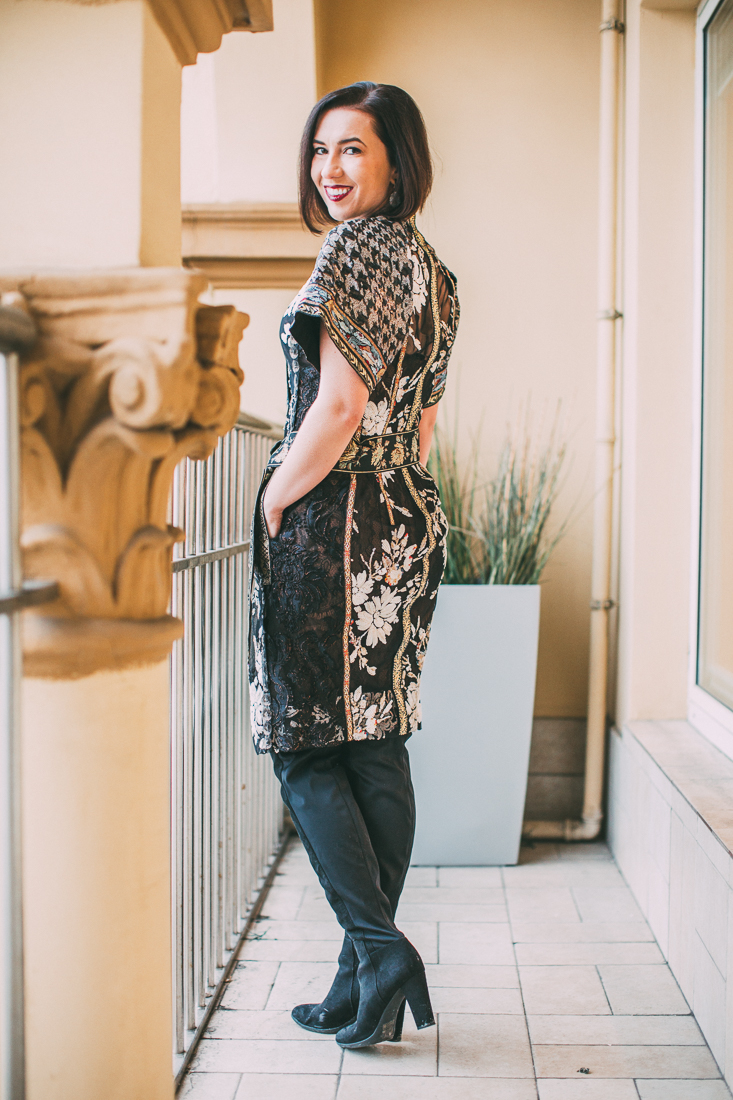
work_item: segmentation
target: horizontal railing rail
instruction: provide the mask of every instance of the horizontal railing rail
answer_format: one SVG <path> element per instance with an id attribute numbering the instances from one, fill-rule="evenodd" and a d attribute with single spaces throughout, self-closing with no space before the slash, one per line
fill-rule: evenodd
<path id="1" fill-rule="evenodd" d="M 247 685 L 247 588 L 249 565 L 249 529 L 256 493 L 273 441 L 282 438 L 282 428 L 247 414 L 241 414 L 237 424 L 205 462 L 186 460 L 175 473 L 170 520 L 184 531 L 185 539 L 173 562 L 172 612 L 185 622 L 185 637 L 174 646 L 171 662 L 172 831 L 174 947 L 175 1064 L 177 1083 L 181 1082 L 212 1009 L 218 1001 L 261 890 L 269 884 L 283 834 L 283 807 L 269 760 L 256 756 L 251 742 Z"/>

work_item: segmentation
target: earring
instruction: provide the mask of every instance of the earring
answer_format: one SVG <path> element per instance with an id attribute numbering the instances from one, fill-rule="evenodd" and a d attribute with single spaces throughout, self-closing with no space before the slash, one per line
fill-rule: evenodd
<path id="1" fill-rule="evenodd" d="M 399 197 L 396 182 L 394 185 L 388 201 L 388 205 L 393 208 L 397 206 L 399 202 Z"/>

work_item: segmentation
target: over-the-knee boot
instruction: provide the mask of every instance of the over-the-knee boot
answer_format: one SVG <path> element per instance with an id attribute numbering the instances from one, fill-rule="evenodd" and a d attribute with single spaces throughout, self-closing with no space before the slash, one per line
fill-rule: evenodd
<path id="1" fill-rule="evenodd" d="M 409 864 L 414 833 L 415 811 L 407 750 L 401 739 L 387 742 L 357 742 L 341 746 L 341 755 L 352 792 L 362 814 L 379 867 L 380 885 L 390 904 L 391 914 L 394 918 Z M 293 1018 L 302 1028 L 322 1034 L 332 1034 L 355 1021 L 358 1005 L 357 955 L 350 936 L 346 933 L 339 957 L 337 974 L 328 993 L 321 1003 L 297 1005 L 292 1011 Z M 392 1040 L 401 1041 L 404 1004 L 398 1014 Z"/>

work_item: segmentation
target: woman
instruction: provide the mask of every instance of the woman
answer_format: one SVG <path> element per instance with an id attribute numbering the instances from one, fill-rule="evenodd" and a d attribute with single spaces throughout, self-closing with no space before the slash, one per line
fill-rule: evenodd
<path id="1" fill-rule="evenodd" d="M 415 815 L 406 739 L 420 726 L 419 679 L 437 592 L 444 568 L 446 523 L 433 480 L 425 468 L 458 318 L 455 281 L 414 225 L 433 180 L 424 122 L 412 98 L 396 86 L 359 83 L 329 94 L 315 106 L 305 126 L 300 155 L 300 202 L 303 219 L 313 232 L 330 225 L 312 275 L 286 312 L 281 329 L 288 374 L 288 409 L 284 440 L 274 448 L 261 488 L 253 525 L 250 674 L 255 747 L 271 754 L 284 799 L 345 936 L 334 983 L 322 1004 L 295 1006 L 292 1017 L 307 1030 L 335 1035 L 340 1046 L 354 1048 L 400 1038 L 406 998 L 419 1028 L 434 1023 L 422 960 L 393 922 L 411 855 Z"/>

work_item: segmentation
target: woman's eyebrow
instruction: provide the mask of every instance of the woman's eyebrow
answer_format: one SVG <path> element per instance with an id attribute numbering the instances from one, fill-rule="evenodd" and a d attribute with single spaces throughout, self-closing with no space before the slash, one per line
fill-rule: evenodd
<path id="1" fill-rule="evenodd" d="M 355 137 L 349 137 L 341 140 L 336 143 L 338 145 L 342 145 L 351 144 L 355 142 L 365 145 L 362 139 Z M 324 145 L 327 143 L 317 138 L 313 138 L 313 145 Z"/>

